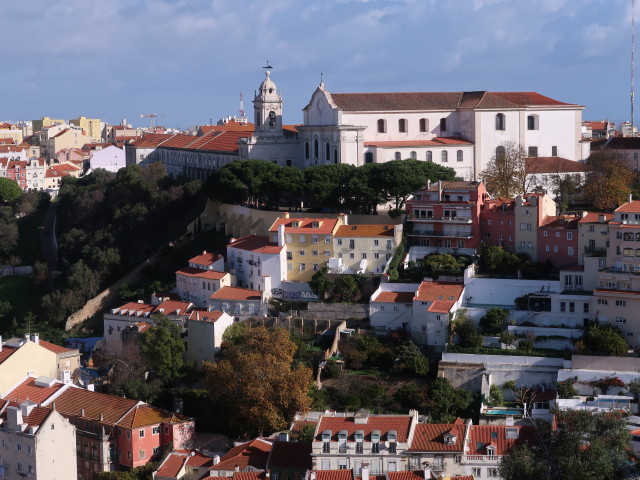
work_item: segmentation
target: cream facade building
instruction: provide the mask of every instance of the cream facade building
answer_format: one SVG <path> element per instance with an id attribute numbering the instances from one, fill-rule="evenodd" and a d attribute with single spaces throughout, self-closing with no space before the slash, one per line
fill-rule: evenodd
<path id="1" fill-rule="evenodd" d="M 201 367 L 204 361 L 213 361 L 221 347 L 224 331 L 235 322 L 233 317 L 226 313 L 221 311 L 206 311 L 194 310 L 189 317 L 187 321 L 187 346 L 184 359 L 188 362 L 194 362 Z"/>
<path id="2" fill-rule="evenodd" d="M 75 119 L 70 119 L 69 122 L 72 126 L 73 125 L 80 127 L 84 132 L 87 135 L 94 141 L 97 142 L 101 140 L 102 132 L 100 119 L 93 119 L 82 116 Z"/>
<path id="3" fill-rule="evenodd" d="M 39 131 L 46 127 L 50 127 L 56 125 L 63 124 L 66 122 L 62 119 L 55 119 L 48 117 L 42 117 L 41 119 L 32 121 L 32 132 L 34 133 Z"/>
<path id="4" fill-rule="evenodd" d="M 333 248 L 334 256 L 329 261 L 329 268 L 331 273 L 341 273 L 350 274 L 354 273 L 371 274 L 382 274 L 385 270 L 387 264 L 393 255 L 402 238 L 402 225 L 349 225 L 345 224 L 338 227 L 333 237 Z"/>
<path id="5" fill-rule="evenodd" d="M 527 194 L 524 198 L 521 196 L 517 196 L 514 209 L 515 217 L 515 236 L 514 234 L 515 243 L 514 252 L 525 254 L 534 262 L 537 260 L 538 228 L 546 216 L 556 216 L 556 205 L 550 196 L 543 194 Z"/>
<path id="6" fill-rule="evenodd" d="M 26 338 L 13 338 L 4 342 L 0 342 L 0 394 L 4 394 L 15 385 L 23 379 L 28 372 L 32 372 L 34 375 L 51 377 L 55 378 L 57 373 L 57 357 L 55 353 L 33 341 Z"/>
<path id="7" fill-rule="evenodd" d="M 23 139 L 23 130 L 18 126 L 13 124 L 7 123 L 2 123 L 0 126 L 0 138 L 11 138 L 16 145 L 22 143 Z"/>

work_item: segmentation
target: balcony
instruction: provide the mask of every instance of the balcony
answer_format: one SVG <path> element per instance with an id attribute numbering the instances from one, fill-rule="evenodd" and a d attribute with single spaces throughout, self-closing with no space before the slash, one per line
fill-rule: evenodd
<path id="1" fill-rule="evenodd" d="M 606 248 L 602 248 L 588 247 L 584 246 L 584 255 L 590 257 L 605 257 L 606 255 Z"/>
<path id="2" fill-rule="evenodd" d="M 419 236 L 451 238 L 472 238 L 473 235 L 471 231 L 456 231 L 438 232 L 431 230 L 415 230 L 412 232 L 406 234 L 409 236 Z"/>
<path id="3" fill-rule="evenodd" d="M 495 464 L 500 461 L 501 456 L 491 455 L 465 455 L 462 459 L 462 463 L 472 462 L 475 463 L 479 462 L 484 463 L 491 463 Z"/>
<path id="4" fill-rule="evenodd" d="M 465 216 L 439 216 L 423 217 L 419 217 L 414 214 L 407 215 L 407 220 L 411 221 L 420 222 L 440 222 L 463 223 L 471 223 L 473 218 Z"/>

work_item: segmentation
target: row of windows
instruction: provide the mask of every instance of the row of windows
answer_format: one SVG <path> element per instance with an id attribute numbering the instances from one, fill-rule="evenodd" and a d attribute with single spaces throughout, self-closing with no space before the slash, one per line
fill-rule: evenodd
<path id="1" fill-rule="evenodd" d="M 313 139 L 313 157 L 316 159 L 320 158 L 319 143 L 318 139 Z M 325 142 L 325 149 L 324 153 L 326 162 L 331 160 L 331 147 L 329 142 Z M 310 146 L 309 142 L 305 142 L 305 159 L 310 159 Z M 333 159 L 334 163 L 338 163 L 338 152 L 337 148 L 333 148 Z"/>
<path id="2" fill-rule="evenodd" d="M 573 247 L 568 247 L 567 250 L 567 254 L 568 256 L 572 256 L 574 255 L 574 251 Z M 556 244 L 554 247 L 553 245 L 553 253 L 557 253 L 559 252 L 559 248 Z M 549 252 L 551 251 L 551 247 L 550 245 L 546 245 L 545 248 L 545 252 Z"/>
<path id="3" fill-rule="evenodd" d="M 506 154 L 506 150 L 504 146 L 497 146 L 496 149 L 495 155 L 497 159 L 503 158 Z M 530 157 L 538 157 L 538 146 L 529 146 L 526 154 Z M 551 146 L 551 156 L 558 157 L 558 150 L 557 146 Z"/>
<path id="4" fill-rule="evenodd" d="M 575 303 L 573 302 L 568 302 L 568 311 L 571 313 L 575 313 Z M 560 302 L 560 312 L 567 312 L 567 302 Z M 583 313 L 589 313 L 590 309 L 590 307 L 589 303 L 583 303 Z"/>
<path id="5" fill-rule="evenodd" d="M 539 115 L 528 115 L 527 118 L 527 130 L 539 130 Z M 506 116 L 502 113 L 497 113 L 495 119 L 495 129 L 502 131 L 506 129 Z"/>
<path id="6" fill-rule="evenodd" d="M 317 235 L 311 235 L 311 243 L 319 243 L 319 236 Z M 291 234 L 286 234 L 286 242 L 288 243 L 292 243 L 293 241 L 293 235 Z M 306 235 L 299 235 L 298 239 L 299 243 L 306 243 Z M 324 243 L 331 243 L 331 235 L 325 235 L 324 239 Z M 312 226 L 312 228 L 320 228 L 317 226 Z"/>
<path id="7" fill-rule="evenodd" d="M 573 232 L 567 232 L 566 235 L 566 239 L 568 240 L 572 240 L 573 238 Z M 550 233 L 546 230 L 542 232 L 544 237 L 548 237 L 549 236 L 548 233 Z M 555 232 L 555 236 L 556 238 L 560 238 L 560 232 Z"/>
<path id="8" fill-rule="evenodd" d="M 398 133 L 408 133 L 408 120 L 403 118 L 398 120 Z M 429 120 L 425 118 L 421 118 L 419 121 L 419 131 L 424 133 L 429 131 Z M 377 129 L 378 133 L 387 133 L 387 121 L 384 119 L 378 119 L 377 124 Z M 447 132 L 447 122 L 446 118 L 440 118 L 440 132 Z"/>
<path id="9" fill-rule="evenodd" d="M 291 251 L 287 251 L 286 254 L 286 259 L 288 260 L 292 260 L 293 258 L 293 252 Z M 312 250 L 311 253 L 312 256 L 319 256 L 319 251 L 317 250 Z M 329 250 L 325 250 L 324 252 L 324 256 L 331 256 L 331 252 Z M 300 257 L 301 256 L 305 256 L 306 252 L 307 251 L 301 250 L 299 252 Z"/>
<path id="10" fill-rule="evenodd" d="M 464 154 L 463 150 L 456 150 L 456 162 L 464 162 Z M 373 152 L 365 152 L 365 163 L 373 163 Z M 441 162 L 448 163 L 449 156 L 448 151 L 444 150 L 441 153 Z M 427 162 L 433 162 L 433 153 L 431 150 L 427 150 L 426 153 L 426 158 L 425 158 Z M 394 154 L 394 160 L 402 160 L 403 154 L 397 150 Z M 411 151 L 408 158 L 416 160 L 418 159 L 418 155 L 416 151 Z"/>

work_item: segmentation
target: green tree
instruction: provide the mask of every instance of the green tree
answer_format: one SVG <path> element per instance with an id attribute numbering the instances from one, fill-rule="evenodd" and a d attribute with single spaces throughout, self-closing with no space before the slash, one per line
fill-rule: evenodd
<path id="1" fill-rule="evenodd" d="M 526 193 L 527 159 L 527 155 L 523 146 L 510 142 L 505 142 L 496 149 L 496 155 L 493 156 L 486 168 L 480 175 L 484 182 L 488 192 L 493 196 L 511 198 L 516 195 Z"/>
<path id="2" fill-rule="evenodd" d="M 4 177 L 0 179 L 0 202 L 7 203 L 13 203 L 17 201 L 22 195 L 22 191 L 16 182 L 13 180 Z"/>
<path id="3" fill-rule="evenodd" d="M 334 285 L 333 281 L 328 277 L 328 266 L 323 266 L 314 274 L 309 284 L 311 289 L 320 299 L 324 300 L 328 297 L 332 290 Z"/>
<path id="4" fill-rule="evenodd" d="M 183 353 L 185 349 L 185 345 L 181 335 L 181 331 L 179 327 L 163 314 L 155 319 L 155 323 L 153 327 L 148 329 L 141 334 L 139 341 L 140 348 L 152 371 L 156 376 L 164 380 L 169 380 L 180 375 L 183 365 Z"/>
<path id="5" fill-rule="evenodd" d="M 597 209 L 603 211 L 612 211 L 626 201 L 630 192 L 634 176 L 624 159 L 618 157 L 614 152 L 603 150 L 592 153 L 585 162 L 587 173 L 583 192 L 586 199 Z"/>
<path id="6" fill-rule="evenodd" d="M 429 363 L 427 357 L 424 356 L 417 345 L 411 341 L 410 341 L 398 348 L 399 369 L 416 375 L 423 376 L 427 374 L 429 369 Z"/>
<path id="7" fill-rule="evenodd" d="M 539 454 L 525 444 L 512 450 L 508 455 L 503 456 L 499 468 L 499 475 L 505 480 L 545 480 L 550 478 L 549 466 L 547 462 L 541 462 L 539 458 Z"/>
<path id="8" fill-rule="evenodd" d="M 480 267 L 484 270 L 490 273 L 508 274 L 511 275 L 516 273 L 522 262 L 516 254 L 504 250 L 502 246 L 490 245 L 482 243 L 479 249 L 480 263 Z"/>
<path id="9" fill-rule="evenodd" d="M 457 320 L 454 323 L 454 332 L 458 337 L 458 344 L 464 348 L 480 348 L 483 344 L 483 337 L 478 331 L 474 323 L 468 318 L 464 318 L 461 320 Z"/>
<path id="10" fill-rule="evenodd" d="M 625 356 L 629 347 L 621 331 L 616 327 L 612 325 L 602 325 L 600 326 L 593 326 L 588 329 L 583 336 L 582 339 L 587 349 L 594 353 L 599 354 L 618 356 Z"/>
<path id="11" fill-rule="evenodd" d="M 417 262 L 413 276 L 416 281 L 420 281 L 425 277 L 430 277 L 436 280 L 442 275 L 460 275 L 464 270 L 468 263 L 466 260 L 467 257 L 456 257 L 451 254 L 432 254 Z"/>
<path id="12" fill-rule="evenodd" d="M 502 330 L 509 314 L 508 310 L 498 307 L 493 307 L 488 309 L 485 315 L 480 320 L 479 324 L 482 328 L 484 332 L 492 335 L 499 334 Z"/>
<path id="13" fill-rule="evenodd" d="M 439 376 L 428 388 L 426 407 L 433 423 L 453 423 L 457 417 L 469 416 L 473 401 L 473 397 L 471 393 L 465 390 L 453 388 L 449 380 Z"/>
<path id="14" fill-rule="evenodd" d="M 353 275 L 340 275 L 334 283 L 334 294 L 335 300 L 339 302 L 352 303 L 356 300 L 360 293 L 357 282 Z"/>
<path id="15" fill-rule="evenodd" d="M 259 327 L 249 330 L 238 343 L 227 346 L 221 353 L 221 359 L 216 363 L 205 363 L 204 367 L 206 384 L 215 407 L 226 421 L 228 431 L 243 438 L 251 437 L 284 429 L 292 420 L 296 412 L 308 410 L 310 401 L 308 394 L 311 381 L 311 369 L 294 361 L 296 346 L 285 329 L 269 329 Z"/>
<path id="16" fill-rule="evenodd" d="M 490 391 L 489 396 L 487 399 L 487 404 L 491 406 L 500 406 L 504 403 L 504 399 L 501 387 L 495 384 L 490 386 Z"/>
<path id="17" fill-rule="evenodd" d="M 569 399 L 574 397 L 578 395 L 578 391 L 574 386 L 574 382 L 573 378 L 569 378 L 568 380 L 562 381 L 557 382 L 556 386 L 557 390 L 558 397 L 564 399 Z"/>
<path id="18" fill-rule="evenodd" d="M 499 338 L 500 342 L 506 345 L 510 346 L 514 344 L 516 340 L 516 336 L 514 333 L 507 330 L 504 330 L 500 332 Z"/>

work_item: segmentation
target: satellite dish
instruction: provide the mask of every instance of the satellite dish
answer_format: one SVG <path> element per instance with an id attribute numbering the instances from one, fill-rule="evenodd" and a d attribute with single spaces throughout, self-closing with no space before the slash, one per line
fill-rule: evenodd
<path id="1" fill-rule="evenodd" d="M 388 449 L 390 445 L 389 441 L 385 441 L 384 445 L 386 446 L 384 447 Z"/>

